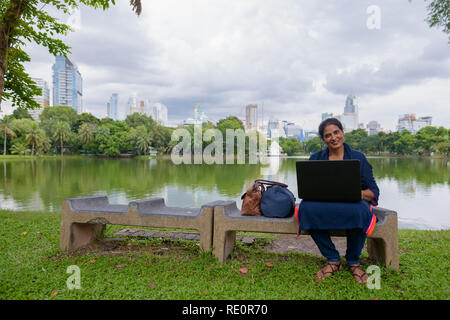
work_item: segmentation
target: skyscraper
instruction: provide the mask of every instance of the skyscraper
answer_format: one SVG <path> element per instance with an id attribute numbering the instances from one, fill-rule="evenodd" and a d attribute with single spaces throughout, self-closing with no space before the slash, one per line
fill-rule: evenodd
<path id="1" fill-rule="evenodd" d="M 107 104 L 107 117 L 116 121 L 118 120 L 118 108 L 119 98 L 117 93 L 113 93 L 108 103 Z"/>
<path id="2" fill-rule="evenodd" d="M 49 92 L 49 88 L 47 83 L 44 79 L 38 78 L 32 78 L 32 79 L 42 91 L 41 95 L 37 96 L 34 97 L 33 100 L 38 103 L 41 107 L 37 109 L 29 110 L 29 113 L 31 116 L 35 121 L 39 121 L 39 116 L 42 112 L 45 107 L 49 106 L 49 97 L 50 93 Z"/>
<path id="3" fill-rule="evenodd" d="M 73 107 L 79 114 L 84 112 L 82 102 L 82 77 L 76 65 L 71 62 L 68 58 L 61 56 L 55 56 L 55 63 L 53 66 L 53 105 L 56 106 L 64 105 Z"/>
<path id="4" fill-rule="evenodd" d="M 352 95 L 348 95 L 350 96 L 347 96 L 344 109 L 344 113 L 341 115 L 334 116 L 339 120 L 340 120 L 344 128 L 344 132 L 351 132 L 351 131 L 359 128 L 359 118 L 358 107 L 355 101 L 356 101 L 356 97 Z"/>
<path id="5" fill-rule="evenodd" d="M 165 126 L 167 125 L 168 117 L 168 110 L 166 106 L 164 104 L 157 102 L 158 103 L 153 103 L 151 111 L 151 115 L 154 120 L 160 124 L 160 125 Z"/>
<path id="6" fill-rule="evenodd" d="M 128 114 L 131 115 L 134 113 L 138 113 L 139 112 L 137 102 L 137 94 L 135 93 L 133 93 L 128 100 L 128 105 L 127 110 L 128 108 Z"/>
<path id="7" fill-rule="evenodd" d="M 344 113 L 356 113 L 356 105 L 355 101 L 356 97 L 351 95 L 349 95 L 348 97 L 347 95 L 344 111 Z"/>
<path id="8" fill-rule="evenodd" d="M 250 104 L 245 107 L 246 113 L 246 130 L 257 130 L 258 128 L 257 124 L 258 116 L 258 106 L 255 104 Z"/>

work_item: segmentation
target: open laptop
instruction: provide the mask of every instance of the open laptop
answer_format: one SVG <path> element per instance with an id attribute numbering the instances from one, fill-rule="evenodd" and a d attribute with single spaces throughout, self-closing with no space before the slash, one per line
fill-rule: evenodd
<path id="1" fill-rule="evenodd" d="M 297 161 L 296 166 L 298 190 L 298 195 L 300 199 L 311 201 L 350 202 L 356 202 L 361 200 L 360 160 L 308 160 L 306 161 Z"/>

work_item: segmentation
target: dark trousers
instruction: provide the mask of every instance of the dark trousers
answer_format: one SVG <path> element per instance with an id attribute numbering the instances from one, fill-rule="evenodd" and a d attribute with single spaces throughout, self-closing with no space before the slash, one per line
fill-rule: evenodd
<path id="1" fill-rule="evenodd" d="M 360 259 L 361 254 L 367 235 L 360 229 L 347 229 L 346 232 L 347 244 L 347 248 L 345 257 L 348 264 L 358 264 Z M 327 258 L 331 262 L 336 262 L 340 260 L 340 256 L 333 243 L 329 234 L 328 230 L 308 230 L 311 236 L 318 247 L 322 255 Z"/>

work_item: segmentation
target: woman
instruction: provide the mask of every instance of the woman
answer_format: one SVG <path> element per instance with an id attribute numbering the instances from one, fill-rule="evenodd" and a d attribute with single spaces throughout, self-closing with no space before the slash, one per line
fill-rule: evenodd
<path id="1" fill-rule="evenodd" d="M 372 173 L 372 167 L 362 152 L 351 149 L 344 141 L 344 134 L 341 122 L 333 117 L 322 121 L 319 127 L 319 134 L 327 147 L 322 150 L 311 155 L 310 160 L 339 160 L 356 159 L 360 160 L 361 182 L 362 189 L 361 194 L 361 201 L 356 203 L 346 203 L 302 201 L 299 207 L 299 221 L 301 230 L 308 230 L 323 256 L 327 258 L 328 262 L 326 266 L 317 272 L 316 277 L 320 280 L 332 275 L 338 271 L 342 270 L 342 264 L 339 253 L 331 240 L 328 230 L 334 230 L 345 229 L 347 240 L 346 262 L 356 281 L 360 283 L 367 283 L 368 276 L 361 268 L 359 263 L 360 257 L 367 235 L 370 235 L 375 225 L 376 219 L 372 212 L 372 205 L 376 206 L 378 202 L 379 190 Z"/>

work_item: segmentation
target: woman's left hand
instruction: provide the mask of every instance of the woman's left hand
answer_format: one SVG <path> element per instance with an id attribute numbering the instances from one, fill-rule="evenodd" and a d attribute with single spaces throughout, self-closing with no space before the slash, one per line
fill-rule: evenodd
<path id="1" fill-rule="evenodd" d="M 364 200 L 369 201 L 369 202 L 373 200 L 375 196 L 374 196 L 373 192 L 368 189 L 364 190 L 362 190 L 361 193 L 361 199 Z"/>

